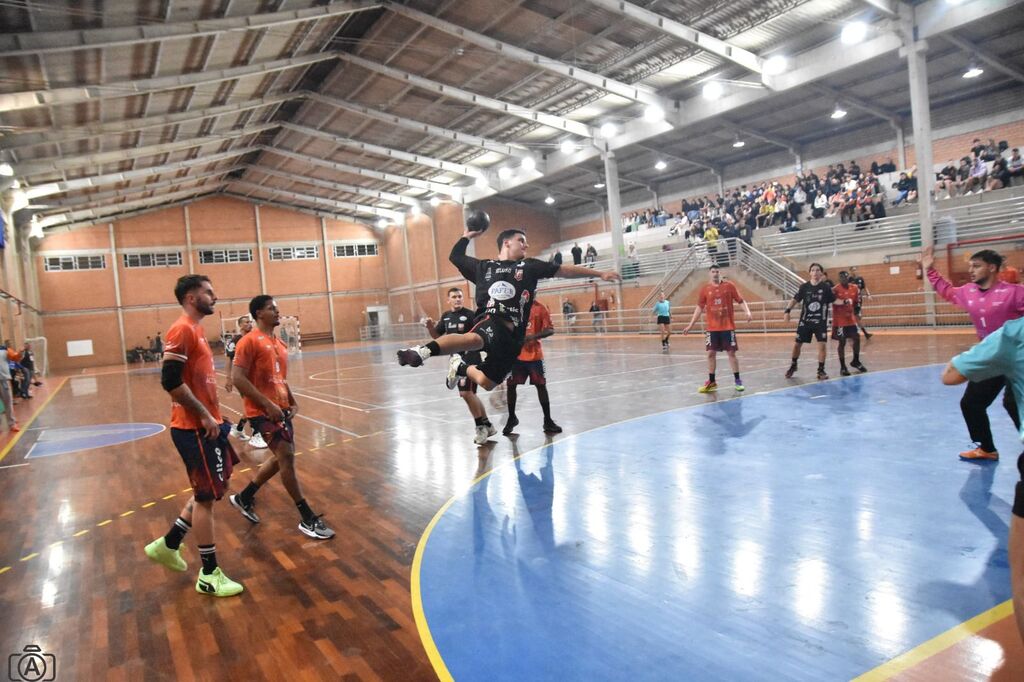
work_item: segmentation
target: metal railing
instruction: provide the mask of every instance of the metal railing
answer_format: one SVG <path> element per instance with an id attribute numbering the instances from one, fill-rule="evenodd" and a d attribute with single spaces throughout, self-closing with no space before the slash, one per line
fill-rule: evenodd
<path id="1" fill-rule="evenodd" d="M 735 245 L 730 244 L 730 253 L 735 247 L 736 259 L 736 264 L 764 282 L 773 289 L 783 295 L 795 292 L 805 280 L 793 271 L 781 263 L 763 253 L 754 247 L 741 240 L 729 240 L 735 242 Z"/>
<path id="2" fill-rule="evenodd" d="M 678 262 L 667 267 L 663 277 L 641 302 L 640 308 L 645 309 L 652 305 L 658 298 L 661 292 L 665 292 L 666 297 L 670 298 L 686 279 L 697 269 L 710 264 L 710 260 L 706 244 L 699 244 L 688 248 L 678 256 Z"/>

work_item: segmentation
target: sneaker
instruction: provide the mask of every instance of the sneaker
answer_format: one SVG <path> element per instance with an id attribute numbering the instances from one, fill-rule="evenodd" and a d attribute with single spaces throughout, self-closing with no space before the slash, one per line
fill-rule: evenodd
<path id="1" fill-rule="evenodd" d="M 246 435 L 242 429 L 236 428 L 231 429 L 231 435 L 235 437 L 241 441 L 244 442 L 249 440 L 249 436 Z"/>
<path id="2" fill-rule="evenodd" d="M 306 535 L 315 539 L 330 539 L 335 536 L 335 532 L 326 526 L 322 520 L 322 515 L 316 515 L 308 525 L 305 521 L 300 522 L 298 528 Z"/>
<path id="3" fill-rule="evenodd" d="M 19 432 L 21 431 L 20 427 L 16 424 L 15 424 L 10 427 L 10 432 Z"/>
<path id="4" fill-rule="evenodd" d="M 745 391 L 745 387 L 741 380 L 737 380 L 734 386 L 734 390 L 738 392 L 743 392 Z"/>
<path id="5" fill-rule="evenodd" d="M 244 591 L 243 585 L 232 580 L 218 567 L 210 574 L 206 574 L 201 571 L 198 577 L 196 585 L 196 591 L 200 593 L 218 597 L 229 597 L 239 594 Z"/>
<path id="6" fill-rule="evenodd" d="M 851 363 L 851 366 L 856 369 L 860 372 L 863 373 L 868 371 L 866 367 L 859 361 Z"/>
<path id="7" fill-rule="evenodd" d="M 823 370 L 818 370 L 817 375 L 817 380 L 821 381 L 830 379 L 829 378 L 829 377 L 825 371 Z"/>
<path id="8" fill-rule="evenodd" d="M 461 355 L 456 353 L 450 356 L 448 370 L 446 377 L 446 385 L 448 389 L 452 389 L 456 387 L 460 380 L 460 376 L 458 373 L 460 367 L 464 365 Z"/>
<path id="9" fill-rule="evenodd" d="M 840 373 L 841 376 L 850 376 L 851 374 L 848 369 L 848 368 L 844 366 L 844 367 L 841 368 Z"/>
<path id="10" fill-rule="evenodd" d="M 967 461 L 998 461 L 999 455 L 997 451 L 989 452 L 977 447 L 975 449 L 959 453 L 959 459 Z"/>
<path id="11" fill-rule="evenodd" d="M 399 364 L 403 366 L 408 365 L 412 367 L 416 367 L 421 366 L 426 358 L 430 356 L 428 350 L 422 346 L 414 346 L 413 348 L 397 350 L 397 356 Z"/>
<path id="12" fill-rule="evenodd" d="M 874 335 L 866 331 L 863 331 L 864 336 L 866 340 L 869 340 Z"/>
<path id="13" fill-rule="evenodd" d="M 252 437 L 248 441 L 250 446 L 255 449 L 263 449 L 269 447 L 262 436 L 259 432 L 255 432 Z"/>
<path id="14" fill-rule="evenodd" d="M 181 548 L 171 550 L 166 544 L 165 538 L 161 536 L 144 547 L 144 552 L 149 558 L 171 570 L 179 572 L 183 572 L 187 570 L 187 564 L 181 555 Z"/>
<path id="15" fill-rule="evenodd" d="M 518 418 L 514 417 L 510 417 L 506 423 L 501 433 L 506 436 L 511 435 L 514 431 L 515 427 L 519 424 Z"/>
<path id="16" fill-rule="evenodd" d="M 563 432 L 563 429 L 553 421 L 545 421 L 543 428 L 544 433 L 551 434 L 555 434 Z"/>
<path id="17" fill-rule="evenodd" d="M 704 394 L 713 392 L 717 390 L 717 383 L 709 380 L 704 383 L 705 384 L 698 389 L 698 393 L 704 393 Z"/>
<path id="18" fill-rule="evenodd" d="M 241 514 L 249 521 L 254 524 L 258 524 L 261 520 L 254 510 L 254 501 L 250 501 L 246 504 L 236 493 L 229 496 L 229 503 L 241 512 Z"/>
<path id="19" fill-rule="evenodd" d="M 792 378 L 797 370 L 797 366 L 794 362 L 785 373 L 785 378 Z"/>
<path id="20" fill-rule="evenodd" d="M 478 445 L 483 445 L 493 436 L 497 434 L 497 429 L 492 426 L 494 425 L 478 425 L 475 430 L 474 443 Z"/>

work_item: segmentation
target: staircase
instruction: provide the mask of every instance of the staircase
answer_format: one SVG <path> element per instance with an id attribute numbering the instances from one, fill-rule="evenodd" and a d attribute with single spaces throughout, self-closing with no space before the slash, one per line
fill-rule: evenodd
<path id="1" fill-rule="evenodd" d="M 660 294 L 663 290 L 667 298 L 671 299 L 673 295 L 692 273 L 699 269 L 708 267 L 711 261 L 705 244 L 699 244 L 688 249 L 677 263 L 670 268 L 658 283 L 651 290 L 639 306 L 640 310 L 652 307 L 654 303 L 660 299 Z"/>
<path id="2" fill-rule="evenodd" d="M 788 267 L 741 240 L 728 240 L 735 243 L 735 249 L 730 245 L 729 250 L 734 264 L 778 294 L 778 299 L 785 299 L 791 297 L 805 280 Z"/>

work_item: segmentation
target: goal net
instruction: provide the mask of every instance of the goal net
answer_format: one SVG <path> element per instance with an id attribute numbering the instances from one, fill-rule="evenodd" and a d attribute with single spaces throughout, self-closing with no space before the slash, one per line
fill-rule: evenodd
<path id="1" fill-rule="evenodd" d="M 290 354 L 296 354 L 301 353 L 301 331 L 300 318 L 296 316 L 281 316 L 279 325 L 276 330 L 277 335 L 286 345 Z M 221 331 L 221 340 L 225 347 L 232 337 L 239 333 L 237 318 L 222 318 L 220 319 Z"/>
<path id="2" fill-rule="evenodd" d="M 46 337 L 38 337 L 26 338 L 26 341 L 30 346 L 33 352 L 36 372 L 39 376 L 48 376 L 48 343 Z"/>

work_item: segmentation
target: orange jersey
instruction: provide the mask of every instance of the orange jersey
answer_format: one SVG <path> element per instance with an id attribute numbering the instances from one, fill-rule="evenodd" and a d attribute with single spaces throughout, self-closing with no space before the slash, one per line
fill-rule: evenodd
<path id="1" fill-rule="evenodd" d="M 535 300 L 533 303 L 525 332 L 528 336 L 538 334 L 545 329 L 554 327 L 547 307 Z M 540 340 L 532 340 L 524 343 L 523 347 L 517 359 L 526 362 L 544 359 Z"/>
<path id="2" fill-rule="evenodd" d="M 733 283 L 724 281 L 719 284 L 708 283 L 701 288 L 698 301 L 699 306 L 706 312 L 706 331 L 730 331 L 735 330 L 734 313 L 734 303 L 740 303 L 744 301 Z"/>
<path id="3" fill-rule="evenodd" d="M 844 287 L 841 283 L 832 288 L 836 298 L 833 304 L 833 326 L 837 327 L 856 326 L 856 321 L 853 308 L 859 303 L 860 290 L 858 286 L 852 283 Z M 852 302 L 848 305 L 842 302 L 847 299 Z"/>
<path id="4" fill-rule="evenodd" d="M 1005 266 L 998 272 L 998 279 L 1003 282 L 1011 284 L 1020 284 L 1019 272 L 1018 269 L 1012 266 Z"/>
<path id="5" fill-rule="evenodd" d="M 277 336 L 265 334 L 257 329 L 253 329 L 237 343 L 233 362 L 235 370 L 242 371 L 248 379 L 261 394 L 283 409 L 290 407 L 289 393 L 286 382 L 287 374 L 287 347 Z M 245 417 L 266 416 L 259 405 L 247 397 L 243 397 Z"/>
<path id="6" fill-rule="evenodd" d="M 198 401 L 204 405 L 214 419 L 218 422 L 222 421 L 217 394 L 217 384 L 213 356 L 201 324 L 193 321 L 188 315 L 182 314 L 171 326 L 165 335 L 163 359 L 184 362 L 183 380 Z M 177 402 L 172 402 L 171 420 L 170 424 L 172 428 L 193 430 L 202 428 L 199 418 Z"/>

